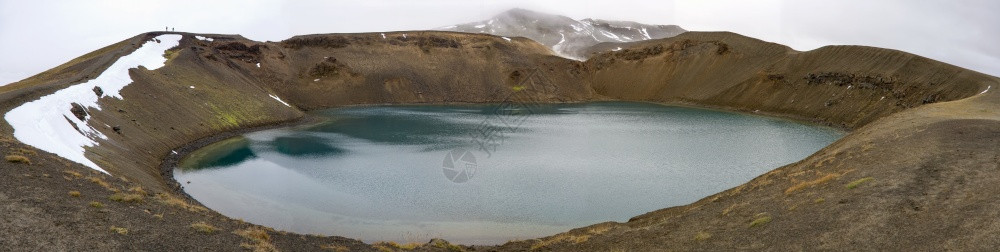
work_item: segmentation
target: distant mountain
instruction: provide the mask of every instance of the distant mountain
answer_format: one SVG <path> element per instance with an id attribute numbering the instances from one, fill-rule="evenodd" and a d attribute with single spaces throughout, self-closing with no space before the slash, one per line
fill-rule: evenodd
<path id="1" fill-rule="evenodd" d="M 437 28 L 436 30 L 491 34 L 500 36 L 521 37 L 529 38 L 549 47 L 558 54 L 565 57 L 582 60 L 591 56 L 587 49 L 594 45 L 602 43 L 621 43 L 673 37 L 687 31 L 675 25 L 651 25 L 628 21 L 616 21 L 592 19 L 575 20 L 565 16 L 556 15 L 515 8 L 499 14 L 488 20 Z"/>

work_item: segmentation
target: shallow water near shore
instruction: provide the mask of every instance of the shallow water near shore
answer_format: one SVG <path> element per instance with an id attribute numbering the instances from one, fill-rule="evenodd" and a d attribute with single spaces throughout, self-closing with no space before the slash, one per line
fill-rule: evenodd
<path id="1" fill-rule="evenodd" d="M 321 123 L 255 132 L 209 145 L 189 154 L 178 165 L 174 175 L 188 194 L 221 214 L 286 231 L 341 236 L 369 241 L 425 242 L 431 238 L 442 238 L 461 244 L 496 244 L 516 239 L 537 238 L 604 221 L 626 221 L 630 217 L 671 206 L 683 205 L 741 184 L 768 171 L 799 160 L 840 138 L 844 133 L 834 129 L 779 119 L 719 111 L 627 102 L 600 102 L 573 104 L 513 104 L 350 107 L 313 112 L 325 120 Z"/>

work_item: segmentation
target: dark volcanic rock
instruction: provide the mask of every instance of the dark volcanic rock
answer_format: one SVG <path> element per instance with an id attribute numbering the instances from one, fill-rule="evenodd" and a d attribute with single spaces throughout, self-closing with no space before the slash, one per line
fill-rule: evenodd
<path id="1" fill-rule="evenodd" d="M 74 115 L 76 117 L 81 121 L 85 120 L 88 115 L 88 114 L 83 106 L 77 103 L 71 103 L 72 108 L 70 110 Z"/>

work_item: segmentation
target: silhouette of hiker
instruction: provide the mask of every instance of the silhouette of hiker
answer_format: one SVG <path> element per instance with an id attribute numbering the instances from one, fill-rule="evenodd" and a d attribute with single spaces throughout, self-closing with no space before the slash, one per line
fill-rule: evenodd
<path id="1" fill-rule="evenodd" d="M 171 28 L 171 31 L 175 31 L 175 28 Z"/>

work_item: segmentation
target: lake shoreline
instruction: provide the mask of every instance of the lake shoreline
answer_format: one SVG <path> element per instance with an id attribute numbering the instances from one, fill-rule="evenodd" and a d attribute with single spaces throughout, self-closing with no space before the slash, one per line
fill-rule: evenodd
<path id="1" fill-rule="evenodd" d="M 506 223 L 508 229 L 520 226 L 537 226 L 548 220 L 571 221 L 561 229 L 610 221 L 624 221 L 630 217 L 666 206 L 683 205 L 742 183 L 775 167 L 797 161 L 843 136 L 845 132 L 833 128 L 780 118 L 726 111 L 645 102 L 597 101 L 595 102 L 535 104 L 516 127 L 518 132 L 506 137 L 494 153 L 479 152 L 464 139 L 475 135 L 472 128 L 480 122 L 500 127 L 495 103 L 463 104 L 377 105 L 341 107 L 308 112 L 309 121 L 247 133 L 238 143 L 204 147 L 183 156 L 185 166 L 175 170 L 174 179 L 187 182 L 184 192 L 216 211 L 262 225 L 298 233 L 319 233 L 350 236 L 340 230 L 366 230 L 364 240 L 393 240 L 395 232 L 438 233 L 446 240 L 468 244 L 470 231 L 458 232 L 450 230 L 479 230 L 473 223 L 502 221 L 519 216 L 531 220 Z M 451 148 L 463 148 L 478 156 L 479 173 L 468 182 L 445 181 L 441 174 L 441 158 Z M 424 203 L 404 211 L 425 214 L 404 217 L 385 212 L 376 219 L 346 214 L 353 211 L 376 212 L 380 209 L 408 209 L 394 203 L 408 200 Z M 574 188 L 582 185 L 580 181 L 606 181 L 586 187 L 609 187 L 599 192 L 581 195 L 545 190 L 550 187 Z M 453 206 L 451 201 L 440 201 L 435 198 L 457 193 L 445 185 L 462 184 L 461 193 L 446 197 L 458 199 L 475 196 L 478 207 Z M 633 158 L 611 163 L 601 162 L 566 166 L 559 161 L 585 159 L 607 153 L 609 158 L 625 155 Z M 481 239 L 505 241 L 538 231 L 523 229 L 514 237 L 502 228 L 491 232 L 479 231 Z M 429 208 L 453 209 L 472 214 L 459 219 L 444 221 Z M 354 198 L 369 199 L 376 207 L 370 210 L 359 202 L 334 208 L 313 206 L 317 202 L 351 202 Z M 590 202 L 604 197 L 609 205 L 599 208 L 578 206 L 573 202 Z M 349 181 L 368 181 L 384 185 L 357 191 Z M 364 228 L 327 220 L 326 214 L 365 224 Z M 633 176 L 634 169 L 646 171 L 641 177 L 657 177 L 656 182 L 624 179 Z M 398 193 L 395 185 L 407 185 L 406 191 L 422 192 L 386 201 Z M 291 223 L 284 219 L 288 213 L 303 219 L 313 219 L 315 224 Z M 710 150 L 721 151 L 710 157 L 697 158 L 712 162 L 679 161 L 702 155 Z M 502 213 L 474 214 L 488 209 L 512 209 Z M 308 201 L 290 200 L 291 195 L 310 195 Z M 251 211 L 241 207 L 248 201 L 261 208 Z M 536 206 L 535 211 L 517 212 L 518 206 Z M 259 175 L 281 181 L 271 184 L 258 180 Z M 592 145 L 575 145 L 574 139 L 587 139 Z M 553 209 L 580 213 L 567 215 L 550 213 Z M 385 222 L 421 223 L 415 226 L 403 224 L 378 225 Z M 281 191 L 283 196 L 250 193 Z M 634 168 L 615 171 L 604 168 L 617 166 Z M 511 195 L 493 195 L 494 190 L 506 191 Z M 567 175 L 560 172 L 570 167 L 576 172 Z M 442 223 L 451 223 L 449 230 L 440 230 Z M 517 188 L 502 189 L 509 183 L 519 184 Z M 698 166 L 697 175 L 685 170 Z M 702 180 L 712 176 L 711 182 L 687 183 Z M 661 145 L 659 141 L 670 141 L 672 147 Z M 228 200 L 237 196 L 243 200 L 239 203 Z M 650 188 L 659 188 L 659 192 L 650 194 Z M 497 206 L 488 202 L 509 202 Z M 534 236 L 540 237 L 557 233 L 551 232 Z M 526 171 L 517 167 L 534 167 Z M 352 166 L 364 164 L 360 170 Z M 536 185 L 535 180 L 547 181 Z"/>

